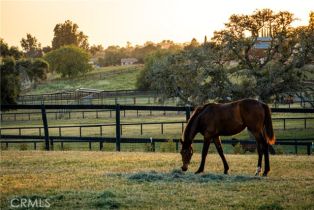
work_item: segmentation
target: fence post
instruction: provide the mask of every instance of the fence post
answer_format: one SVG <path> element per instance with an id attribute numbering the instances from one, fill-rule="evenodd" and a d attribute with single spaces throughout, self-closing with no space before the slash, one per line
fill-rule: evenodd
<path id="1" fill-rule="evenodd" d="M 186 106 L 186 121 L 188 121 L 190 117 L 191 107 L 190 106 Z"/>
<path id="2" fill-rule="evenodd" d="M 140 124 L 141 135 L 143 135 L 143 123 Z"/>
<path id="3" fill-rule="evenodd" d="M 43 104 L 41 107 L 42 118 L 44 130 L 45 140 L 45 148 L 48 152 L 49 150 L 49 134 L 48 125 L 46 112 L 45 107 Z"/>
<path id="4" fill-rule="evenodd" d="M 311 143 L 307 144 L 307 154 L 310 155 L 311 155 L 313 144 L 314 143 L 309 144 Z"/>
<path id="5" fill-rule="evenodd" d="M 118 104 L 116 104 L 115 113 L 116 111 L 116 151 L 120 151 L 120 141 L 121 136 L 120 133 L 121 135 L 120 131 L 121 133 L 120 126 L 120 105 Z"/>
<path id="6" fill-rule="evenodd" d="M 150 137 L 151 145 L 151 151 L 154 152 L 155 152 L 155 142 L 152 137 Z"/>
<path id="7" fill-rule="evenodd" d="M 175 141 L 176 145 L 176 152 L 180 151 L 179 150 L 179 141 Z"/>
<path id="8" fill-rule="evenodd" d="M 103 141 L 101 139 L 99 143 L 100 143 L 99 147 L 100 145 L 100 151 L 104 150 L 103 149 Z"/>
<path id="9" fill-rule="evenodd" d="M 54 143 L 52 138 L 50 138 L 50 144 L 51 148 L 49 149 L 54 150 Z"/>

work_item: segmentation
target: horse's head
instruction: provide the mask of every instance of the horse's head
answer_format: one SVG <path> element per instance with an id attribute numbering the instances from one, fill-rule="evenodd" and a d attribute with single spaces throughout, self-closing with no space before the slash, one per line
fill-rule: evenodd
<path id="1" fill-rule="evenodd" d="M 193 154 L 193 149 L 190 145 L 188 148 L 184 148 L 182 144 L 182 148 L 180 153 L 181 153 L 182 158 L 183 166 L 181 167 L 182 171 L 187 171 L 188 167 L 189 164 Z"/>

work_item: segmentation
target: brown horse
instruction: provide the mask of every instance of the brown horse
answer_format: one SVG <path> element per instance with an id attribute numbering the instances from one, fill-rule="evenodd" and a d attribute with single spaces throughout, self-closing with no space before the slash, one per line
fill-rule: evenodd
<path id="1" fill-rule="evenodd" d="M 184 130 L 181 142 L 182 146 L 181 154 L 183 163 L 182 170 L 187 171 L 192 155 L 193 155 L 192 142 L 197 133 L 201 133 L 204 137 L 204 142 L 202 152 L 202 159 L 199 168 L 196 173 L 200 173 L 204 171 L 205 162 L 211 139 L 212 139 L 223 162 L 224 166 L 224 173 L 228 174 L 229 167 L 224 155 L 219 136 L 225 136 L 234 135 L 240 132 L 246 128 L 253 134 L 257 142 L 258 160 L 256 175 L 257 175 L 261 172 L 262 158 L 264 154 L 265 168 L 262 176 L 267 176 L 267 174 L 270 170 L 269 161 L 269 152 L 268 145 L 276 143 L 271 119 L 271 113 L 269 107 L 265 104 L 256 100 L 250 99 L 244 99 L 239 101 L 223 104 L 216 104 L 210 103 L 196 108 L 189 120 Z"/>

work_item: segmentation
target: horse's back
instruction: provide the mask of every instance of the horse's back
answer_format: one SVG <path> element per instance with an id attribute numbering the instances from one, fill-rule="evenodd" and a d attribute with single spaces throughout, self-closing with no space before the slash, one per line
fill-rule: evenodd
<path id="1" fill-rule="evenodd" d="M 205 130 L 206 128 L 208 133 L 215 133 L 215 135 L 233 135 L 238 133 L 242 131 L 246 126 L 251 130 L 255 130 L 263 126 L 264 118 L 263 103 L 253 99 L 244 99 L 237 101 L 228 103 L 218 104 L 207 104 L 204 109 L 201 113 L 199 117 L 200 123 L 200 130 Z"/>

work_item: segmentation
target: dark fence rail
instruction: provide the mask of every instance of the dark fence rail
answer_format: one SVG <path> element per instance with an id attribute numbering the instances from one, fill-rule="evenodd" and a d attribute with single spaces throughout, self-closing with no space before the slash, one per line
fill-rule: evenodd
<path id="1" fill-rule="evenodd" d="M 92 143 L 99 143 L 99 150 L 104 150 L 104 143 L 116 143 L 116 137 L 88 137 L 66 136 L 50 136 L 49 141 L 50 149 L 53 150 L 54 144 L 60 142 L 62 150 L 64 147 L 64 143 L 89 143 L 89 150 L 93 149 L 92 148 Z M 1 138 L 0 143 L 5 145 L 8 150 L 9 144 L 24 143 L 22 144 L 28 143 L 33 144 L 36 151 L 38 143 L 46 143 L 44 136 L 35 136 L 31 135 L 27 136 L 11 135 L 0 135 Z M 147 138 L 120 138 L 120 143 L 142 143 L 151 144 L 151 151 L 155 152 L 155 143 L 160 142 L 174 142 L 177 153 L 179 149 L 179 143 L 180 139 L 173 139 Z M 305 146 L 307 149 L 307 154 L 311 156 L 312 152 L 314 138 L 308 138 L 304 139 L 277 139 L 276 145 L 287 145 L 295 147 L 295 154 L 298 154 L 298 146 Z M 243 145 L 255 145 L 257 141 L 245 140 L 238 140 L 237 138 L 236 142 Z M 222 144 L 228 144 L 233 145 L 235 142 L 234 140 L 222 140 Z M 194 140 L 193 143 L 203 143 L 203 140 Z M 119 146 L 119 151 L 121 149 Z"/>
<path id="2" fill-rule="evenodd" d="M 151 122 L 129 123 L 120 123 L 120 131 L 121 135 L 123 132 L 123 128 L 127 126 L 138 126 L 140 135 L 144 135 L 144 126 L 151 125 L 160 125 L 160 134 L 164 134 L 165 126 L 168 125 L 175 125 L 173 124 L 181 125 L 181 131 L 183 132 L 185 121 L 169 121 L 167 122 Z M 78 128 L 79 130 L 79 136 L 83 136 L 82 130 L 85 128 L 99 128 L 99 132 L 98 135 L 102 136 L 104 133 L 104 129 L 107 127 L 113 127 L 117 125 L 114 123 L 107 123 L 105 124 L 99 124 L 77 125 L 71 125 L 53 126 L 49 126 L 49 129 L 58 129 L 59 136 L 63 136 L 62 134 L 62 130 L 65 129 L 74 128 Z M 309 127 L 308 122 L 309 121 L 314 122 L 314 117 L 310 117 L 306 118 L 274 118 L 271 120 L 276 121 L 281 121 L 282 123 L 282 129 L 284 130 L 288 129 L 288 122 L 291 121 L 295 122 L 296 121 L 303 121 L 303 129 L 306 129 L 313 128 L 314 124 L 313 122 Z M 42 130 L 45 128 L 42 126 L 29 126 L 25 127 L 10 127 L 0 128 L 0 135 L 4 132 L 12 130 L 16 130 L 20 136 L 21 136 L 24 131 L 27 130 L 38 130 L 38 135 L 41 136 L 42 134 Z M 297 127 L 300 128 L 300 126 Z"/>
<path id="3" fill-rule="evenodd" d="M 97 140 L 104 142 L 106 138 L 102 137 L 74 137 L 54 136 L 50 136 L 49 133 L 46 109 L 104 109 L 115 110 L 115 114 L 116 120 L 115 124 L 116 130 L 116 134 L 115 138 L 108 138 L 115 141 L 117 151 L 120 151 L 120 146 L 121 142 L 128 143 L 130 138 L 121 138 L 121 133 L 120 112 L 123 110 L 144 110 L 167 111 L 184 111 L 187 119 L 189 120 L 190 114 L 193 109 L 192 107 L 161 106 L 137 106 L 121 105 L 118 104 L 114 105 L 1 105 L 1 110 L 16 109 L 40 109 L 41 111 L 43 124 L 44 136 L 34 136 L 12 135 L 1 135 L 1 141 L 7 144 L 13 142 L 6 141 L 2 139 L 44 139 L 45 145 L 46 150 L 50 150 L 51 147 L 53 147 L 53 141 L 56 139 L 76 139 L 83 140 L 92 139 Z M 314 113 L 314 109 L 283 109 L 273 108 L 271 112 L 278 112 L 301 113 Z M 312 142 L 282 142 L 278 141 L 282 144 L 295 145 L 306 145 L 308 149 L 312 146 Z M 134 142 L 141 141 L 146 142 L 147 140 L 143 139 L 139 139 Z"/>
<path id="4" fill-rule="evenodd" d="M 94 118 L 99 119 L 97 118 L 102 118 L 102 114 L 108 114 L 111 119 L 115 110 L 78 110 L 72 111 L 68 110 L 64 109 L 66 110 L 52 111 L 47 111 L 47 118 L 56 120 L 63 119 L 77 119 Z M 25 121 L 36 120 L 41 119 L 41 112 L 8 112 L 10 113 L 1 112 L 0 115 L 1 121 Z M 122 110 L 123 112 L 121 116 L 126 118 L 127 114 L 127 110 Z M 136 117 L 142 116 L 141 115 L 139 111 L 141 110 L 136 110 Z M 153 115 L 153 110 L 147 110 L 150 111 L 149 116 Z M 164 109 L 163 115 L 166 115 L 166 111 Z M 180 111 L 177 111 L 177 114 L 180 114 Z"/>

